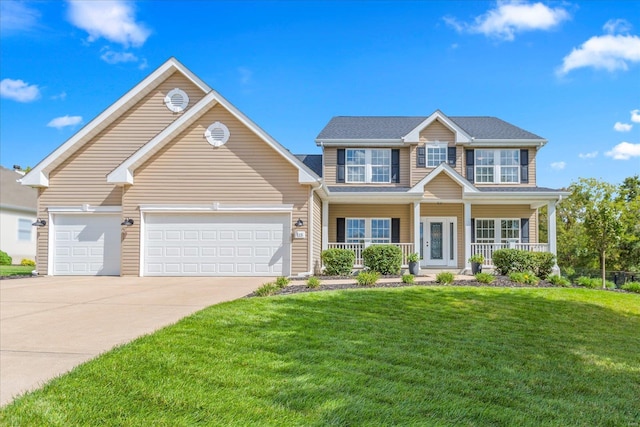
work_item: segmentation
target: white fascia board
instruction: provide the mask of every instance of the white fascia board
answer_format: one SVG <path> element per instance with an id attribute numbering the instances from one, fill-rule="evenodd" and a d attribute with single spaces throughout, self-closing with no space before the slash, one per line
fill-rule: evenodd
<path id="1" fill-rule="evenodd" d="M 558 200 L 563 196 L 571 194 L 567 192 L 489 192 L 467 193 L 465 192 L 462 197 L 467 200 L 482 201 L 488 204 L 504 204 L 514 200 L 534 202 L 538 200 L 543 201 Z"/>
<path id="2" fill-rule="evenodd" d="M 545 145 L 548 141 L 543 139 L 535 139 L 531 140 L 523 139 L 505 139 L 501 140 L 489 139 L 474 139 L 469 143 L 461 144 L 472 146 L 476 145 L 486 147 L 501 147 L 506 146 L 537 147 L 541 147 Z"/>
<path id="3" fill-rule="evenodd" d="M 135 168 L 143 163 L 175 135 L 182 130 L 188 124 L 199 117 L 211 108 L 217 104 L 215 92 L 211 91 L 183 115 L 172 123 L 161 132 L 139 149 L 111 172 L 107 176 L 107 182 L 122 185 L 127 184 L 132 185 L 134 182 L 134 174 Z"/>
<path id="4" fill-rule="evenodd" d="M 22 178 L 22 185 L 37 187 L 49 187 L 48 173 L 43 171 L 51 164 L 73 148 L 79 144 L 83 144 L 85 138 L 93 132 L 100 126 L 106 126 L 107 121 L 124 106 L 138 96 L 148 87 L 158 80 L 167 76 L 173 71 L 178 70 L 184 74 L 200 88 L 205 92 L 209 92 L 210 88 L 185 67 L 174 58 L 168 60 L 96 117 L 34 167 L 33 169 Z"/>
<path id="5" fill-rule="evenodd" d="M 419 143 L 419 135 L 422 130 L 434 121 L 438 119 L 455 134 L 455 143 L 462 143 L 471 142 L 472 138 L 469 134 L 452 121 L 443 113 L 437 110 L 433 113 L 410 132 L 402 138 L 405 143 Z"/>
<path id="6" fill-rule="evenodd" d="M 184 213 L 215 212 L 239 213 L 248 212 L 293 212 L 293 204 L 250 204 L 246 205 L 238 204 L 224 204 L 215 202 L 207 205 L 199 204 L 169 204 L 165 205 L 147 204 L 139 206 L 141 212 L 148 213 L 158 212 L 163 213 Z"/>
<path id="7" fill-rule="evenodd" d="M 461 176 L 452 168 L 447 163 L 442 163 L 412 187 L 408 192 L 414 194 L 424 194 L 424 186 L 427 184 L 441 173 L 445 173 L 447 175 L 462 187 L 465 193 L 476 193 L 480 191 Z"/>
<path id="8" fill-rule="evenodd" d="M 85 205 L 73 206 L 51 206 L 46 208 L 49 213 L 118 213 L 122 212 L 122 206 L 93 206 L 89 204 L 83 204 Z"/>

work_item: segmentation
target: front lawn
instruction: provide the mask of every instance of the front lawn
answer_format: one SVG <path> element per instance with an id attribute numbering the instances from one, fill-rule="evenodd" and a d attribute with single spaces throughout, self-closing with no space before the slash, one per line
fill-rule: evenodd
<path id="1" fill-rule="evenodd" d="M 36 267 L 32 266 L 12 265 L 0 265 L 0 277 L 9 276 L 24 275 L 29 276 Z"/>
<path id="2" fill-rule="evenodd" d="M 210 307 L 174 325 L 105 354 L 9 405 L 0 412 L 0 425 L 106 425 L 159 426 L 204 425 L 236 426 L 407 425 L 627 426 L 640 424 L 640 295 L 584 289 L 544 288 L 413 287 L 323 292 L 264 298 L 249 298 Z"/>

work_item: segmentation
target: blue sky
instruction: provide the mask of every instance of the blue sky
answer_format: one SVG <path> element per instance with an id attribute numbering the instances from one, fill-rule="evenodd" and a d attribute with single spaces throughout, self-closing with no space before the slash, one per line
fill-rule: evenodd
<path id="1" fill-rule="evenodd" d="M 199 1 L 1 1 L 0 6 L 0 162 L 4 167 L 35 165 L 172 55 L 179 60 L 294 153 L 320 153 L 313 140 L 333 115 L 428 115 L 438 108 L 448 115 L 477 115 L 496 116 L 550 140 L 538 155 L 538 185 L 557 188 L 566 186 L 579 177 L 594 177 L 615 183 L 640 172 L 640 1 L 537 2 L 533 1 L 411 1 L 407 2 Z"/>

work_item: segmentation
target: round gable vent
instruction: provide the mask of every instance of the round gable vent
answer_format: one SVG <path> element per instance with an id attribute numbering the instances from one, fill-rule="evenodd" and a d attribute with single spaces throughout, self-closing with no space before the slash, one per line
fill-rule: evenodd
<path id="1" fill-rule="evenodd" d="M 176 113 L 184 111 L 187 107 L 189 103 L 189 98 L 187 94 L 182 89 L 176 88 L 168 92 L 164 99 L 165 104 L 169 110 Z"/>
<path id="2" fill-rule="evenodd" d="M 217 147 L 224 145 L 228 141 L 230 134 L 229 129 L 223 124 L 219 122 L 215 122 L 208 127 L 204 134 L 204 135 L 207 140 L 212 146 Z"/>

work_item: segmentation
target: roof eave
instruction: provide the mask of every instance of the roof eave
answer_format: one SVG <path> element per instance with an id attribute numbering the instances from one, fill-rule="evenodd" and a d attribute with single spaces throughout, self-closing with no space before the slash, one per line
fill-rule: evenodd
<path id="1" fill-rule="evenodd" d="M 469 142 L 459 144 L 462 145 L 467 145 L 471 146 L 478 145 L 496 147 L 516 145 L 517 146 L 526 146 L 541 147 L 545 145 L 548 141 L 545 139 L 473 139 Z"/>
<path id="2" fill-rule="evenodd" d="M 363 138 L 341 139 L 323 139 L 316 139 L 315 141 L 317 146 L 326 146 L 330 147 L 339 146 L 374 146 L 372 145 L 378 146 L 382 145 L 387 146 L 404 146 L 405 144 L 403 140 L 398 138 L 390 139 L 377 139 Z"/>

